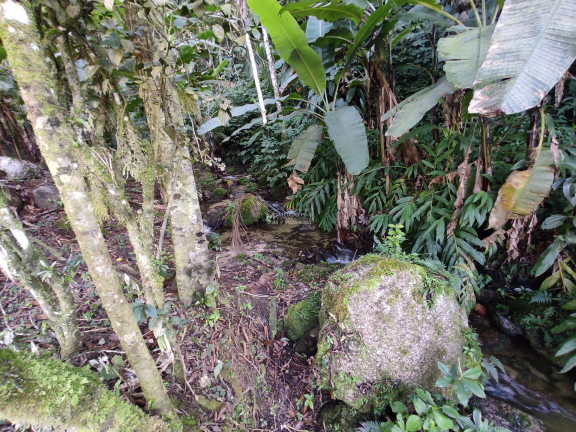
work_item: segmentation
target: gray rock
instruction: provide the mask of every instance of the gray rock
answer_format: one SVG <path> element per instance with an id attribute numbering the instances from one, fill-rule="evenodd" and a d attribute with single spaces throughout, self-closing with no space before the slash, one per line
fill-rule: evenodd
<path id="1" fill-rule="evenodd" d="M 51 210 L 60 209 L 60 204 L 58 203 L 61 199 L 58 191 L 55 186 L 47 185 L 42 185 L 35 188 L 32 192 L 32 196 L 34 200 L 35 206 L 42 209 Z"/>
<path id="2" fill-rule="evenodd" d="M 492 318 L 496 327 L 501 331 L 508 336 L 517 336 L 522 335 L 523 332 L 521 326 L 513 322 L 509 319 L 500 311 L 495 311 Z"/>
<path id="3" fill-rule="evenodd" d="M 437 366 L 437 360 L 449 365 L 463 361 L 464 332 L 468 330 L 466 315 L 448 284 L 419 265 L 367 254 L 333 275 L 323 291 L 320 318 L 321 327 L 316 361 L 320 368 L 320 383 L 323 388 L 332 391 L 335 398 L 345 402 L 354 408 L 369 411 L 377 400 L 401 398 L 410 387 L 418 386 L 431 391 L 440 373 Z"/>
<path id="4" fill-rule="evenodd" d="M 0 177 L 9 180 L 28 180 L 43 177 L 43 170 L 33 163 L 26 161 L 2 156 L 0 159 Z"/>
<path id="5" fill-rule="evenodd" d="M 546 429 L 542 421 L 525 412 L 513 407 L 507 403 L 490 397 L 483 399 L 474 397 L 471 401 L 471 406 L 477 408 L 481 411 L 483 418 L 490 421 L 496 426 L 506 428 L 513 432 L 546 432 Z"/>

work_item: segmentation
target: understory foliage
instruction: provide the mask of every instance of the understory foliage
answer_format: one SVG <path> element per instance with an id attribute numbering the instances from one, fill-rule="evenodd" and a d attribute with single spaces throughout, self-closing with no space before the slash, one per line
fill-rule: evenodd
<path id="1" fill-rule="evenodd" d="M 444 397 L 438 392 L 429 392 L 417 387 L 405 402 L 409 403 L 409 407 L 403 401 L 395 401 L 389 404 L 389 409 L 385 413 L 386 421 L 376 421 L 364 422 L 356 431 L 361 432 L 409 432 L 442 430 L 447 431 L 482 432 L 510 432 L 506 428 L 494 426 L 491 422 L 482 418 L 480 411 L 476 408 L 470 408 L 469 403 L 471 397 L 486 398 L 483 385 L 489 377 L 498 381 L 498 369 L 504 373 L 503 365 L 495 358 L 481 360 L 480 350 L 469 349 L 467 353 L 467 360 L 473 363 L 472 367 L 464 369 L 459 366 L 454 365 L 450 367 L 438 361 L 438 366 L 443 375 L 436 381 L 436 387 L 445 390 Z"/>

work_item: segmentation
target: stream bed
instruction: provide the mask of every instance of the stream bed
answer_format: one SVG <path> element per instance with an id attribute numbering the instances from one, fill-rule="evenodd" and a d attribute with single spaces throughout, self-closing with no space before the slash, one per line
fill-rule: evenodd
<path id="1" fill-rule="evenodd" d="M 486 393 L 536 417 L 544 422 L 547 432 L 569 432 L 576 431 L 576 393 L 574 389 L 574 377 L 569 374 L 560 374 L 558 368 L 530 347 L 529 343 L 523 337 L 514 337 L 508 339 L 506 344 L 502 344 L 495 347 L 483 348 L 483 353 L 485 357 L 495 356 L 505 365 L 506 375 L 500 373 L 499 382 L 489 381 L 485 387 Z M 479 338 L 482 342 L 482 331 Z"/>

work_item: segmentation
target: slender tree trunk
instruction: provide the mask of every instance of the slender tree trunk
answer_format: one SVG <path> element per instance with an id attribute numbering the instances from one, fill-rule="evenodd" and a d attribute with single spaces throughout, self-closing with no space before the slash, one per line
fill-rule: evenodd
<path id="1" fill-rule="evenodd" d="M 76 318 L 76 305 L 73 293 L 67 281 L 59 274 L 52 275 L 48 284 L 39 275 L 42 270 L 41 262 L 47 263 L 48 261 L 40 250 L 29 239 L 21 225 L 8 206 L 7 198 L 3 190 L 0 190 L 0 266 L 6 275 L 12 280 L 18 282 L 33 295 L 45 313 L 59 343 L 61 357 L 65 359 L 69 358 L 77 352 L 80 342 L 80 338 Z"/>
<path id="2" fill-rule="evenodd" d="M 60 193 L 67 214 L 80 246 L 91 276 L 114 329 L 139 380 L 144 393 L 150 404 L 162 414 L 175 417 L 174 411 L 154 361 L 148 350 L 130 307 L 123 294 L 122 287 L 114 270 L 110 256 L 92 206 L 85 182 L 79 171 L 79 165 L 74 156 L 74 132 L 67 122 L 61 105 L 55 95 L 55 81 L 39 45 L 39 39 L 32 17 L 23 6 L 11 0 L 3 0 L 0 4 L 0 35 L 19 86 L 42 153 Z"/>
<path id="3" fill-rule="evenodd" d="M 274 65 L 274 60 L 271 51 L 268 35 L 266 28 L 262 27 L 263 42 L 268 64 L 269 74 L 270 72 L 271 81 L 275 98 L 279 99 L 281 95 L 279 86 L 278 79 Z M 276 102 L 277 111 L 280 112 L 282 108 L 280 101 Z"/>
<path id="4" fill-rule="evenodd" d="M 163 166 L 172 166 L 172 172 L 165 171 L 161 176 L 161 181 L 164 191 L 164 197 L 170 217 L 176 272 L 176 282 L 180 300 L 185 305 L 191 305 L 194 292 L 204 292 L 209 285 L 215 286 L 217 283 L 209 256 L 208 243 L 206 239 L 192 164 L 188 147 L 189 140 L 183 132 L 184 120 L 175 85 L 165 66 L 156 78 L 145 75 L 140 88 L 140 94 L 143 100 L 152 142 L 158 162 Z M 169 59 L 171 55 L 163 46 L 157 47 L 153 41 L 169 39 L 166 30 L 162 15 L 155 11 L 148 16 L 150 22 L 132 24 L 151 26 L 146 38 L 140 40 L 142 51 L 147 53 L 147 60 L 153 62 L 155 58 Z M 214 299 L 210 299 L 210 305 L 215 306 Z"/>

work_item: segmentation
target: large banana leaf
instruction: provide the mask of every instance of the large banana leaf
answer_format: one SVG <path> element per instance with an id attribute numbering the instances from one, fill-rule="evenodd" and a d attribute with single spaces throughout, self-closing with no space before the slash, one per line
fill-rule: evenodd
<path id="1" fill-rule="evenodd" d="M 324 21 L 332 22 L 342 18 L 351 20 L 357 24 L 364 12 L 363 9 L 352 4 L 348 4 L 340 3 L 336 0 L 321 2 L 314 0 L 304 0 L 299 2 L 289 3 L 280 11 L 281 14 L 288 10 L 294 17 L 304 17 L 313 16 Z"/>
<path id="2" fill-rule="evenodd" d="M 368 164 L 368 149 L 366 131 L 360 115 L 354 106 L 344 106 L 328 112 L 324 116 L 324 120 L 326 124 L 329 135 L 333 142 L 338 153 L 342 159 L 349 173 L 356 175 L 360 173 Z"/>
<path id="3" fill-rule="evenodd" d="M 504 6 L 493 36 L 488 53 L 476 77 L 474 97 L 469 106 L 469 112 L 492 116 L 503 113 L 510 114 L 524 111 L 538 104 L 575 60 L 576 56 L 576 4 L 574 0 L 507 0 Z"/>
<path id="4" fill-rule="evenodd" d="M 451 94 L 455 91 L 455 87 L 444 76 L 434 84 L 414 94 L 383 115 L 382 120 L 386 120 L 390 116 L 395 115 L 392 123 L 386 132 L 386 136 L 400 137 L 421 120 L 428 110 L 434 107 L 442 96 L 446 94 Z"/>
<path id="5" fill-rule="evenodd" d="M 509 176 L 504 184 L 499 191 L 496 202 L 490 214 L 489 221 L 489 227 L 497 230 L 502 227 L 510 219 L 517 219 L 529 215 L 536 210 L 545 197 L 547 197 L 552 186 L 554 175 L 554 166 L 553 157 L 549 149 L 537 150 L 534 155 L 535 161 L 533 167 L 523 171 L 515 171 Z"/>
<path id="6" fill-rule="evenodd" d="M 317 147 L 321 139 L 323 127 L 317 124 L 309 126 L 306 130 L 297 136 L 294 140 L 288 154 L 288 159 L 291 161 L 286 164 L 286 166 L 295 165 L 295 169 L 302 172 L 307 172 L 315 153 Z"/>
<path id="7" fill-rule="evenodd" d="M 486 56 L 490 42 L 494 29 L 494 25 L 483 27 L 464 28 L 462 32 L 453 36 L 440 39 L 438 46 L 438 51 L 439 59 L 446 62 L 443 68 L 447 78 L 455 87 L 460 89 L 471 88 L 475 77 Z"/>
<path id="8" fill-rule="evenodd" d="M 260 17 L 260 21 L 267 29 L 281 58 L 293 68 L 304 84 L 310 87 L 319 95 L 323 95 L 326 85 L 325 70 L 321 59 L 315 51 L 309 46 L 304 32 L 290 13 L 286 12 L 280 15 L 281 5 L 275 0 L 247 0 L 248 5 Z"/>
<path id="9" fill-rule="evenodd" d="M 313 16 L 308 19 L 306 26 L 306 32 L 305 32 L 308 42 L 312 42 L 319 38 L 323 36 L 327 33 L 332 29 L 333 25 L 332 23 L 320 20 Z"/>

